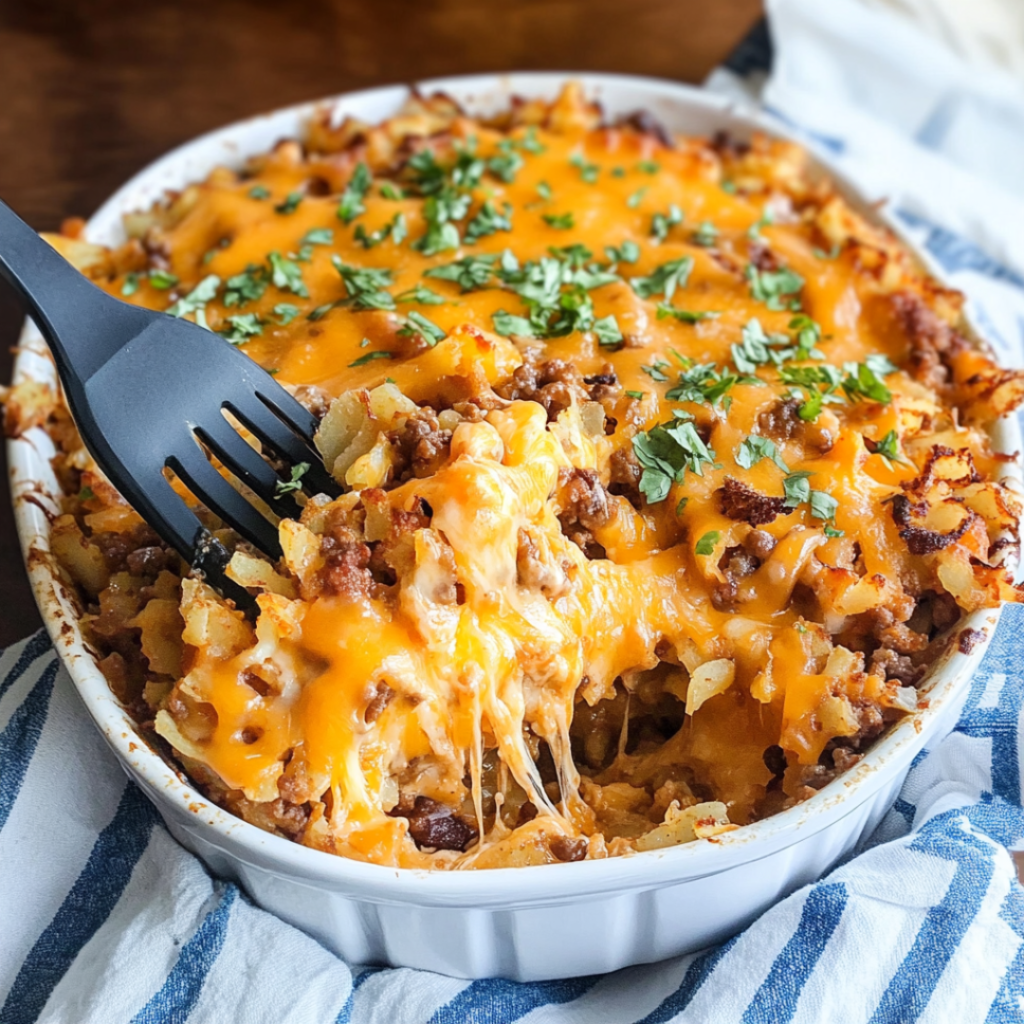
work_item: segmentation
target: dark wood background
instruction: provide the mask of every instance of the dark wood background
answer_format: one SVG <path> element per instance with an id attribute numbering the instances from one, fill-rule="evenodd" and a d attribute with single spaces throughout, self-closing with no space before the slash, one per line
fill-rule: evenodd
<path id="1" fill-rule="evenodd" d="M 108 0 L 6 0 L 0 4 L 0 196 L 39 230 L 54 230 L 67 216 L 88 216 L 118 185 L 162 153 L 201 132 L 265 110 L 342 91 L 445 74 L 522 69 L 602 70 L 645 74 L 696 83 L 728 55 L 761 16 L 761 0 L 422 0 L 186 0 L 130 5 Z M 0 500 L 0 646 L 7 646 L 40 624 L 23 571 L 7 493 Z M 9 292 L 0 285 L 0 380 L 10 380 L 10 348 L 15 344 L 22 315 Z"/>

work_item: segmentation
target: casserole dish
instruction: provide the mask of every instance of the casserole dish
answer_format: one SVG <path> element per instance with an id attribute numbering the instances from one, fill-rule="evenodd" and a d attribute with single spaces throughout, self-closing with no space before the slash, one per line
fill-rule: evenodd
<path id="1" fill-rule="evenodd" d="M 468 977 L 493 976 L 535 979 L 609 970 L 698 948 L 727 936 L 780 896 L 823 872 L 877 822 L 893 798 L 915 753 L 952 725 L 963 700 L 970 668 L 981 654 L 977 646 L 954 644 L 930 672 L 925 706 L 895 726 L 850 773 L 800 806 L 715 840 L 630 857 L 538 867 L 529 872 L 498 869 L 465 875 L 394 869 L 325 857 L 258 831 L 211 805 L 144 743 L 94 665 L 78 631 L 73 605 L 49 566 L 41 493 L 55 495 L 56 482 L 47 472 L 45 436 L 15 440 L 12 455 L 16 488 L 33 489 L 31 501 L 15 498 L 26 559 L 48 625 L 89 708 L 127 770 L 154 800 L 176 838 L 203 858 L 216 873 L 237 879 L 259 903 L 309 932 L 350 960 L 420 967 Z M 244 123 L 198 140 L 146 170 L 102 208 L 89 226 L 90 241 L 116 244 L 120 214 L 152 204 L 164 191 L 200 179 L 216 164 L 236 164 L 285 136 L 297 136 L 317 106 L 307 105 Z M 739 116 L 714 99 L 682 87 L 604 76 L 583 76 L 582 85 L 612 116 L 646 108 L 671 130 L 708 135 L 722 128 L 741 139 L 759 127 L 756 120 Z M 476 113 L 502 106 L 509 95 L 552 95 L 562 79 L 556 75 L 522 75 L 502 79 L 474 78 L 426 83 L 425 88 L 442 90 Z M 396 110 L 406 92 L 396 88 L 357 94 L 337 101 L 337 111 L 375 122 Z M 17 373 L 40 379 L 50 372 L 46 361 L 32 354 L 28 335 Z M 998 426 L 992 438 L 997 451 L 1018 450 L 1011 425 Z M 996 613 L 981 611 L 961 625 L 990 633 Z M 869 208 L 839 176 L 831 175 L 865 216 Z"/>

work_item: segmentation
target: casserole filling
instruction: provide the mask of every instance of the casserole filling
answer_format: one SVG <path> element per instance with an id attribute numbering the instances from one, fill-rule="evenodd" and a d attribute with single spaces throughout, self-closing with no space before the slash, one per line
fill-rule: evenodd
<path id="1" fill-rule="evenodd" d="M 1020 503 L 999 480 L 1004 457 L 993 452 L 985 428 L 1024 398 L 1024 374 L 999 369 L 964 333 L 961 294 L 940 287 L 892 235 L 861 218 L 791 143 L 672 137 L 643 113 L 611 125 L 571 84 L 553 103 L 519 102 L 491 120 L 472 119 L 444 96 L 412 97 L 403 113 L 379 125 L 315 119 L 304 142 L 285 141 L 238 172 L 222 168 L 155 209 L 125 218 L 130 241 L 114 251 L 88 244 L 75 223 L 51 241 L 99 284 L 128 301 L 193 319 L 241 347 L 321 418 L 317 443 L 343 497 L 302 494 L 302 467 L 282 473 L 281 492 L 296 495 L 295 517 L 279 522 L 284 559 L 273 565 L 202 513 L 233 552 L 230 575 L 259 597 L 254 623 L 181 565 L 115 492 L 83 449 L 59 397 L 30 382 L 7 393 L 7 432 L 45 424 L 61 449 L 55 466 L 70 496 L 50 540 L 61 571 L 82 593 L 82 623 L 114 691 L 211 799 L 254 824 L 318 849 L 392 866 L 479 868 L 582 860 L 711 838 L 802 801 L 851 765 L 889 724 L 917 709 L 923 675 L 951 641 L 967 648 L 978 638 L 955 628 L 963 613 L 1022 598 L 1005 567 L 1017 552 Z"/>

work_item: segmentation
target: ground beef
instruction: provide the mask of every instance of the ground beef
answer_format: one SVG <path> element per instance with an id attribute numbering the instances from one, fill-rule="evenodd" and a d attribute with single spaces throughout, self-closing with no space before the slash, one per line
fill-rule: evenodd
<path id="1" fill-rule="evenodd" d="M 366 724 L 372 724 L 384 711 L 395 695 L 394 690 L 384 682 L 378 682 L 374 691 L 374 695 L 368 704 L 364 714 L 364 720 Z"/>
<path id="2" fill-rule="evenodd" d="M 916 666 L 910 657 L 889 648 L 881 647 L 872 654 L 869 671 L 886 679 L 899 681 L 903 685 L 914 685 L 920 678 L 923 673 L 923 669 Z"/>
<path id="3" fill-rule="evenodd" d="M 545 408 L 549 421 L 553 421 L 576 400 L 578 402 L 589 401 L 591 396 L 584 383 L 584 379 L 576 366 L 564 360 L 554 359 L 538 364 L 528 360 L 515 370 L 511 381 L 495 389 L 499 396 L 508 400 L 521 400 L 538 402 Z"/>
<path id="4" fill-rule="evenodd" d="M 176 560 L 176 556 L 164 547 L 157 545 L 150 545 L 133 550 L 126 556 L 125 561 L 128 571 L 134 576 L 156 576 L 161 571 L 170 567 Z"/>
<path id="5" fill-rule="evenodd" d="M 763 495 L 741 481 L 728 477 L 724 480 L 724 486 L 716 492 L 720 511 L 727 517 L 734 520 L 747 522 L 754 526 L 764 525 L 772 522 L 779 515 L 786 511 L 785 498 Z"/>
<path id="6" fill-rule="evenodd" d="M 655 139 L 667 148 L 674 148 L 674 143 L 672 137 L 663 125 L 648 110 L 640 109 L 621 118 L 617 123 L 621 126 L 632 128 L 639 133 Z"/>
<path id="7" fill-rule="evenodd" d="M 159 547 L 161 543 L 159 536 L 147 525 L 141 524 L 130 531 L 124 532 L 102 532 L 93 535 L 90 539 L 102 552 L 108 572 L 135 572 L 130 567 L 128 560 L 130 555 L 142 548 Z"/>
<path id="8" fill-rule="evenodd" d="M 622 388 L 614 368 L 610 363 L 605 363 L 600 373 L 584 377 L 584 383 L 589 390 L 590 399 L 597 402 L 616 401 L 621 393 Z"/>
<path id="9" fill-rule="evenodd" d="M 309 412 L 319 420 L 324 418 L 332 401 L 331 393 L 316 385 L 301 385 L 295 388 L 293 395 Z"/>
<path id="10" fill-rule="evenodd" d="M 367 595 L 373 586 L 374 580 L 369 568 L 371 557 L 371 550 L 369 545 L 355 537 L 354 533 L 347 537 L 348 531 L 340 530 L 333 534 L 325 535 L 321 542 L 321 552 L 326 564 L 318 571 L 318 581 L 323 592 L 352 599 Z"/>
<path id="11" fill-rule="evenodd" d="M 800 402 L 792 397 L 781 400 L 759 415 L 758 420 L 759 433 L 764 436 L 776 441 L 783 440 L 790 440 L 797 436 L 804 426 L 804 421 L 800 419 L 798 413 Z"/>
<path id="12" fill-rule="evenodd" d="M 456 814 L 450 807 L 420 794 L 411 808 L 403 802 L 388 813 L 394 817 L 405 817 L 409 823 L 409 832 L 418 847 L 431 849 L 464 851 L 479 835 L 477 827 Z"/>
<path id="13" fill-rule="evenodd" d="M 611 494 L 625 497 L 638 511 L 642 505 L 642 497 L 639 487 L 642 469 L 630 444 L 612 453 L 610 460 L 610 479 L 608 490 Z"/>
<path id="14" fill-rule="evenodd" d="M 592 531 L 606 525 L 611 517 L 608 496 L 595 470 L 574 468 L 560 471 L 558 500 L 561 507 L 559 518 L 563 533 L 577 544 L 590 558 L 603 557 L 604 551 L 594 539 Z"/>
<path id="15" fill-rule="evenodd" d="M 517 579 L 519 584 L 527 588 L 537 590 L 549 596 L 555 596 L 562 591 L 567 580 L 565 573 L 557 569 L 541 558 L 539 549 L 527 530 L 520 527 L 518 536 L 517 557 Z"/>
<path id="16" fill-rule="evenodd" d="M 941 389 L 949 380 L 948 357 L 966 344 L 964 339 L 935 313 L 920 295 L 909 292 L 896 292 L 890 298 L 891 307 L 897 322 L 910 341 L 910 352 L 908 370 L 916 379 L 936 389 Z"/>
<path id="17" fill-rule="evenodd" d="M 549 849 L 556 859 L 562 862 L 573 862 L 585 859 L 588 848 L 588 844 L 586 838 L 572 838 L 560 835 L 552 838 L 549 842 Z"/>
<path id="18" fill-rule="evenodd" d="M 733 610 L 737 596 L 740 581 L 754 573 L 761 566 L 761 560 L 743 546 L 734 546 L 726 549 L 718 565 L 725 578 L 724 582 L 716 585 L 712 592 L 712 602 L 717 609 L 723 611 Z"/>
<path id="19" fill-rule="evenodd" d="M 749 255 L 750 261 L 759 271 L 768 272 L 777 271 L 781 265 L 766 243 L 763 238 L 755 238 L 750 241 L 749 248 Z"/>
<path id="20" fill-rule="evenodd" d="M 777 543 L 776 539 L 770 534 L 759 529 L 751 530 L 743 542 L 744 549 L 762 562 L 767 559 L 774 549 Z"/>
<path id="21" fill-rule="evenodd" d="M 386 434 L 396 453 L 395 482 L 401 482 L 412 477 L 423 478 L 434 475 L 450 453 L 451 431 L 441 429 L 436 413 L 430 407 L 423 407 L 408 418 L 403 427 Z"/>

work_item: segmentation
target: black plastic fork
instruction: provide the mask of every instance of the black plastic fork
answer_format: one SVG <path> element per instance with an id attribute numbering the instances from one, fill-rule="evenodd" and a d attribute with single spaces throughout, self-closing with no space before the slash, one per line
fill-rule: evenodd
<path id="1" fill-rule="evenodd" d="M 227 481 L 207 457 L 212 454 L 281 517 L 299 511 L 287 482 L 238 432 L 225 415 L 227 411 L 259 440 L 265 451 L 291 467 L 309 466 L 299 480 L 305 493 L 339 493 L 312 441 L 317 419 L 251 359 L 221 337 L 189 321 L 121 302 L 90 282 L 0 200 L 0 274 L 18 292 L 49 345 L 69 407 L 86 448 L 119 492 L 155 531 L 213 585 L 251 612 L 254 605 L 250 595 L 223 574 L 231 555 L 173 489 L 164 471 L 170 468 L 198 500 L 234 530 L 273 559 L 281 555 L 276 526 Z"/>

